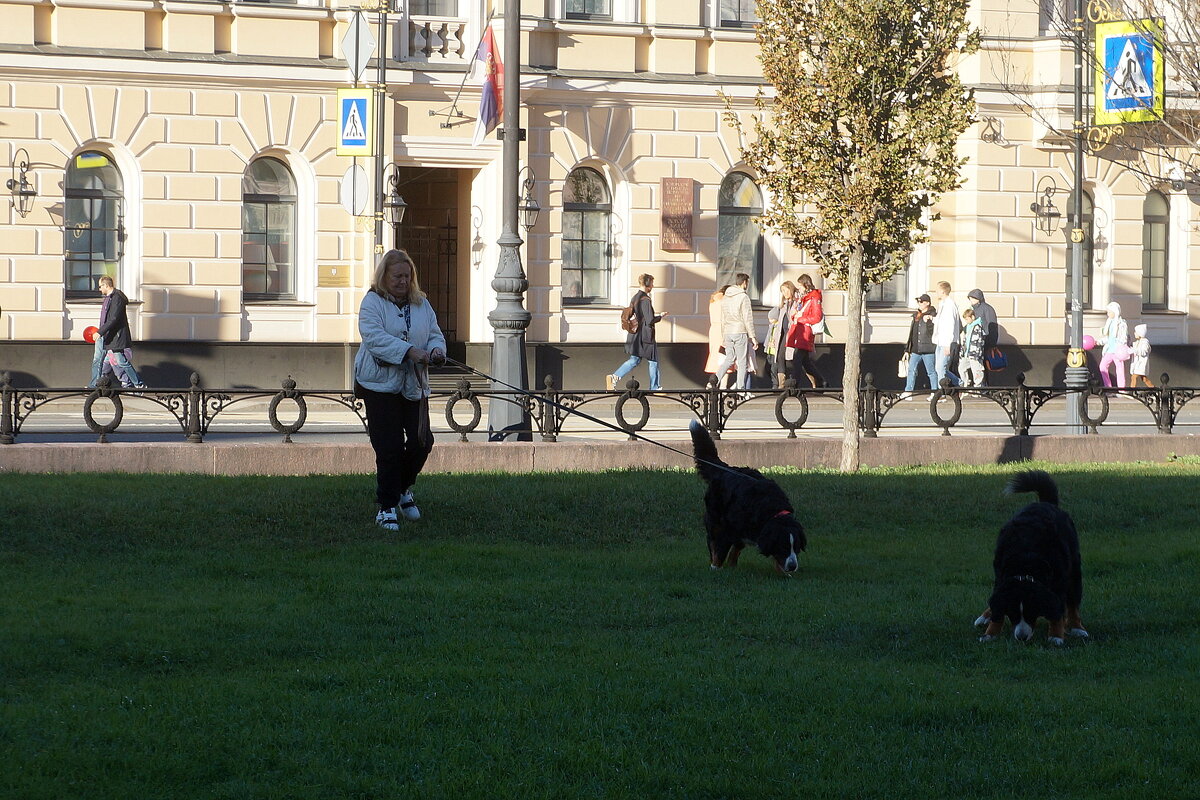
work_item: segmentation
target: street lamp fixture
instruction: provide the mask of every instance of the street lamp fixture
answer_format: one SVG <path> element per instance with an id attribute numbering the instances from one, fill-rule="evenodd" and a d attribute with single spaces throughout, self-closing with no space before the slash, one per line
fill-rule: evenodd
<path id="1" fill-rule="evenodd" d="M 529 167 L 524 168 L 529 173 L 523 182 L 523 194 L 518 209 L 523 229 L 528 233 L 536 224 L 541 208 L 532 194 L 536 183 L 535 175 Z"/>
<path id="2" fill-rule="evenodd" d="M 383 204 L 386 221 L 396 230 L 403 221 L 407 208 L 407 204 L 399 192 L 399 170 L 396 164 L 389 164 L 390 175 L 386 178 L 388 185 L 387 192 Z"/>
<path id="3" fill-rule="evenodd" d="M 12 167 L 12 177 L 5 183 L 12 196 L 10 201 L 12 206 L 22 218 L 26 217 L 32 209 L 34 200 L 37 195 L 36 189 L 28 179 L 28 171 L 30 166 L 29 153 L 23 148 L 19 148 L 14 155 Z M 25 158 L 20 158 L 22 153 Z"/>
<path id="4" fill-rule="evenodd" d="M 1029 206 L 1036 218 L 1036 226 L 1039 230 L 1048 235 L 1052 234 L 1057 230 L 1062 214 L 1053 201 L 1054 194 L 1059 191 L 1052 176 L 1044 176 L 1039 182 L 1037 189 L 1037 199 Z"/>

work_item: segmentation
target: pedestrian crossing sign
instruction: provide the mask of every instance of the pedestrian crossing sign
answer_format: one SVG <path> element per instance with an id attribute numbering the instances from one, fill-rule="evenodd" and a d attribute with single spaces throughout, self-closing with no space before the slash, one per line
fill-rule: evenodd
<path id="1" fill-rule="evenodd" d="M 338 156 L 370 156 L 374 154 L 374 106 L 372 89 L 339 88 L 337 92 L 338 126 L 338 134 L 336 152 Z"/>
<path id="2" fill-rule="evenodd" d="M 1104 125 L 1159 120 L 1163 118 L 1165 87 L 1163 50 L 1164 28 L 1162 19 L 1140 19 L 1098 23 L 1095 27 L 1095 53 L 1097 69 L 1095 81 L 1095 125 Z"/>

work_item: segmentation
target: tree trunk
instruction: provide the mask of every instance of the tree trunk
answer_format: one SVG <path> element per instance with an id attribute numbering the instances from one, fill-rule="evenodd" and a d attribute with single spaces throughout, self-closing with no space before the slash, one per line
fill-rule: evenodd
<path id="1" fill-rule="evenodd" d="M 845 348 L 845 363 L 842 383 L 844 400 L 843 417 L 843 440 L 840 467 L 841 472 L 855 472 L 859 467 L 859 441 L 860 437 L 859 412 L 861 361 L 861 349 L 863 334 L 863 306 L 865 298 L 863 288 L 862 253 L 861 246 L 855 246 L 850 255 L 847 283 L 847 312 L 848 330 Z"/>

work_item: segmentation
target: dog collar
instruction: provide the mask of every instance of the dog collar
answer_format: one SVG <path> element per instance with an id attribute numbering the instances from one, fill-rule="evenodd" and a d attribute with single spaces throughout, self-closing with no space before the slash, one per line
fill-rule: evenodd
<path id="1" fill-rule="evenodd" d="M 791 514 L 791 511 L 785 509 L 780 511 L 775 514 L 773 518 Z"/>
<path id="2" fill-rule="evenodd" d="M 1035 583 L 1037 582 L 1032 575 L 1020 575 L 1016 576 L 1012 576 L 1012 579 L 1021 582 L 1028 582 Z"/>

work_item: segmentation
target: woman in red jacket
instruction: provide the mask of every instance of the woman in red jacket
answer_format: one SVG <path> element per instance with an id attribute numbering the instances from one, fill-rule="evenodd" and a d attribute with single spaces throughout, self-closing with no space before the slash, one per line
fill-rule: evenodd
<path id="1" fill-rule="evenodd" d="M 792 315 L 792 326 L 787 339 L 787 346 L 795 348 L 792 373 L 797 379 L 801 375 L 807 375 L 814 388 L 826 388 L 827 382 L 819 371 L 813 359 L 814 343 L 814 326 L 823 321 L 822 292 L 815 288 L 809 275 L 803 274 L 798 277 L 802 292 L 800 301 Z"/>

